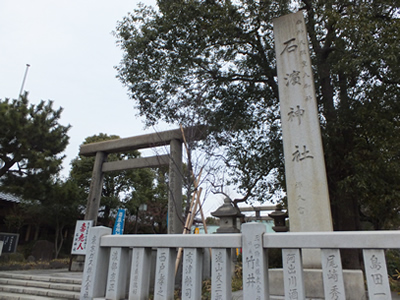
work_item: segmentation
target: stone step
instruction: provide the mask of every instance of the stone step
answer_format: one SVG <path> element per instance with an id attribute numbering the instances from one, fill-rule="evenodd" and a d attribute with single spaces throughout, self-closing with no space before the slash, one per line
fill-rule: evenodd
<path id="1" fill-rule="evenodd" d="M 0 279 L 6 279 L 27 280 L 25 281 L 31 280 L 40 282 L 61 283 L 70 284 L 81 285 L 81 279 L 52 276 L 48 275 L 48 276 L 33 275 L 27 274 L 23 274 L 7 272 L 0 272 Z"/>
<path id="2" fill-rule="evenodd" d="M 79 299 L 79 292 L 74 292 L 59 290 L 53 290 L 44 288 L 28 287 L 22 286 L 6 285 L 4 286 L 0 285 L 0 294 L 4 293 L 3 292 L 7 293 L 11 293 L 23 295 L 28 295 L 45 297 L 49 297 L 52 299 Z"/>
<path id="3" fill-rule="evenodd" d="M 22 295 L 13 293 L 1 292 L 0 295 L 0 300 L 47 300 L 52 299 L 54 300 L 54 298 L 49 297 L 45 297 L 33 295 Z"/>
<path id="4" fill-rule="evenodd" d="M 81 280 L 72 278 L 62 278 L 54 276 L 40 276 L 25 274 L 14 274 L 5 272 L 0 273 L 0 299 L 12 299 L 27 300 L 32 299 L 36 300 L 53 299 L 79 299 L 81 285 Z"/>
<path id="5" fill-rule="evenodd" d="M 8 285 L 19 286 L 33 287 L 50 289 L 67 291 L 78 292 L 80 291 L 80 285 L 74 284 L 59 283 L 40 281 L 31 280 L 13 279 L 0 278 L 0 287 Z"/>

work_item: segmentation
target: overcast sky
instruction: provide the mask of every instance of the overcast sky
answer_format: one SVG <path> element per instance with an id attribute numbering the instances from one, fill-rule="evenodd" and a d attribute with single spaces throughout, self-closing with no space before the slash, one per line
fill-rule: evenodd
<path id="1" fill-rule="evenodd" d="M 67 148 L 62 175 L 68 176 L 70 168 L 70 161 L 78 155 L 80 146 L 86 137 L 101 133 L 112 134 L 127 137 L 171 129 L 165 126 L 144 130 L 144 124 L 137 116 L 133 101 L 129 99 L 126 88 L 116 79 L 117 72 L 114 68 L 122 59 L 122 51 L 117 47 L 115 37 L 111 34 L 119 21 L 141 3 L 154 6 L 155 0 L 17 0 L 0 0 L 0 98 L 17 98 L 19 94 L 26 69 L 26 64 L 30 64 L 24 86 L 24 90 L 29 92 L 29 102 L 36 104 L 41 100 L 54 100 L 54 108 L 64 107 L 60 124 L 73 126 L 69 132 L 70 142 Z M 206 213 L 213 211 L 223 202 L 220 196 L 220 200 L 207 205 Z"/>
<path id="2" fill-rule="evenodd" d="M 29 101 L 36 104 L 41 100 L 54 100 L 54 108 L 64 107 L 60 123 L 64 125 L 69 124 L 73 127 L 69 130 L 70 142 L 66 152 L 63 175 L 68 174 L 70 161 L 78 155 L 80 145 L 86 137 L 101 133 L 114 134 L 127 137 L 154 132 L 155 128 L 144 131 L 144 125 L 137 117 L 133 101 L 128 98 L 127 91 L 116 78 L 116 72 L 114 68 L 122 58 L 122 51 L 117 47 L 115 37 L 111 34 L 119 21 L 137 6 L 139 2 L 155 6 L 155 0 L 83 0 L 0 0 L 0 98 L 18 98 L 26 68 L 26 64 L 30 64 L 23 89 L 29 92 Z M 155 129 L 161 131 L 168 128 L 159 127 Z"/>

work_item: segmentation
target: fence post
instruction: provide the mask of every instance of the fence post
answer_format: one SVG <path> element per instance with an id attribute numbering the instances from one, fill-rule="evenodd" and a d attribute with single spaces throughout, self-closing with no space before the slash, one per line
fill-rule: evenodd
<path id="1" fill-rule="evenodd" d="M 116 300 L 124 298 L 127 285 L 127 278 L 129 266 L 129 248 L 115 247 L 110 248 L 110 256 L 109 260 L 107 281 L 106 292 L 106 298 L 112 300 Z"/>
<path id="2" fill-rule="evenodd" d="M 387 274 L 387 270 L 385 256 L 383 249 L 364 249 L 363 252 L 364 263 L 367 282 L 369 299 L 391 299 L 390 292 L 390 288 Z"/>
<path id="3" fill-rule="evenodd" d="M 267 250 L 264 250 L 263 245 L 263 235 L 266 229 L 264 224 L 256 223 L 247 223 L 242 226 L 242 248 L 243 253 L 242 257 L 243 271 L 243 299 L 255 299 L 253 300 L 269 299 L 268 264 Z"/>
<path id="4" fill-rule="evenodd" d="M 212 273 L 211 277 L 212 281 L 211 288 L 211 300 L 217 300 L 219 299 L 224 300 L 228 300 L 232 299 L 232 286 L 231 282 L 232 278 L 231 269 L 231 252 L 232 252 L 230 248 L 212 248 Z"/>
<path id="5" fill-rule="evenodd" d="M 284 276 L 284 291 L 285 299 L 306 299 L 304 281 L 303 270 L 301 253 L 301 249 L 282 249 L 283 274 Z"/>
<path id="6" fill-rule="evenodd" d="M 88 236 L 88 244 L 86 248 L 87 250 L 83 275 L 82 280 L 82 286 L 80 298 L 82 300 L 90 300 L 96 297 L 104 297 L 106 284 L 108 263 L 108 256 L 109 248 L 100 248 L 101 236 L 111 234 L 111 228 L 100 226 L 90 228 Z"/>
<path id="7" fill-rule="evenodd" d="M 322 264 L 323 276 L 324 291 L 326 298 L 329 294 L 333 299 L 346 299 L 345 289 L 341 259 L 340 250 L 338 249 L 321 249 L 321 260 Z"/>
<path id="8" fill-rule="evenodd" d="M 197 248 L 184 248 L 183 267 L 182 282 L 183 280 L 182 289 L 182 299 L 190 300 L 191 299 L 201 299 L 202 285 L 202 251 Z"/>
<path id="9" fill-rule="evenodd" d="M 173 299 L 174 290 L 175 272 L 176 249 L 168 248 L 158 248 L 157 250 L 156 273 L 154 293 L 154 300 L 162 300 Z"/>
<path id="10" fill-rule="evenodd" d="M 151 248 L 132 248 L 132 261 L 130 274 L 131 278 L 130 280 L 129 295 L 129 300 L 139 299 L 141 300 L 148 299 L 149 293 L 151 269 L 149 266 L 151 266 Z"/>

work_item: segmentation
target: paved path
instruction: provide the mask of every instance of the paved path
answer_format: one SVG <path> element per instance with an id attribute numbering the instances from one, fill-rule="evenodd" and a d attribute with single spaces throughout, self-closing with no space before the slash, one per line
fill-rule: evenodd
<path id="1" fill-rule="evenodd" d="M 39 270 L 33 269 L 31 270 L 27 270 L 7 271 L 0 271 L 0 273 L 8 273 L 25 274 L 41 276 L 47 276 L 56 277 L 67 278 L 82 279 L 83 272 L 71 272 L 67 270 L 69 269 L 41 269 Z"/>
<path id="2" fill-rule="evenodd" d="M 66 269 L 53 269 L 49 270 L 30 270 L 8 271 L 0 271 L 0 273 L 11 272 L 9 273 L 25 274 L 41 276 L 45 276 L 58 277 L 65 278 L 82 279 L 82 272 L 71 272 Z M 242 291 L 237 291 L 232 293 L 232 300 L 242 300 L 243 298 Z M 398 293 L 394 292 L 392 294 L 392 299 L 395 300 L 400 300 L 400 296 Z M 272 298 L 275 299 L 284 299 L 282 298 Z"/>

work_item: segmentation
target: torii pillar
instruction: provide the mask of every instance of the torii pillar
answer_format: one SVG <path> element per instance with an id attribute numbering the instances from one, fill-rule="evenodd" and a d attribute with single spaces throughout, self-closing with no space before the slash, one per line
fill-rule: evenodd
<path id="1" fill-rule="evenodd" d="M 165 165 L 169 165 L 169 190 L 168 213 L 168 234 L 180 234 L 183 232 L 182 199 L 182 184 L 183 180 L 182 159 L 182 147 L 183 137 L 181 128 L 167 131 L 150 134 L 127 138 L 112 140 L 89 144 L 81 145 L 80 151 L 80 155 L 87 156 L 95 156 L 95 163 L 93 168 L 92 179 L 86 209 L 85 220 L 93 220 L 96 225 L 99 210 L 104 173 L 111 171 L 120 171 L 132 169 L 157 167 Z M 127 152 L 134 150 L 156 147 L 170 145 L 170 155 L 157 156 L 131 159 L 127 160 L 108 162 L 106 160 L 109 153 Z M 184 134 L 188 140 L 202 140 L 205 136 L 204 127 L 190 127 L 184 129 Z"/>

